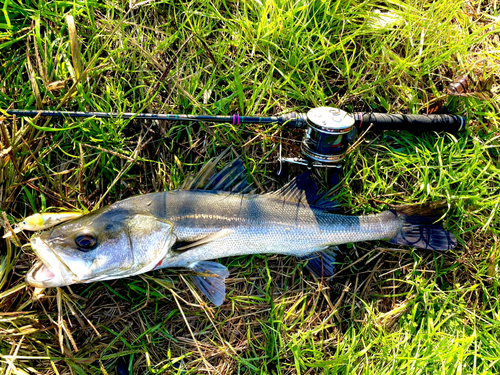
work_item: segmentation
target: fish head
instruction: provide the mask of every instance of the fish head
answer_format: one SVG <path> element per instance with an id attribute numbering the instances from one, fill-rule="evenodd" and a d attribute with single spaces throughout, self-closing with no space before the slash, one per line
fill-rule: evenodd
<path id="1" fill-rule="evenodd" d="M 40 260 L 27 274 L 26 280 L 29 285 L 37 287 L 53 287 L 112 279 L 134 275 L 152 270 L 163 259 L 167 257 L 176 239 L 173 233 L 173 224 L 165 220 L 160 219 L 148 213 L 143 213 L 117 206 L 109 206 L 69 222 L 58 225 L 49 231 L 34 235 L 31 239 L 32 248 Z"/>

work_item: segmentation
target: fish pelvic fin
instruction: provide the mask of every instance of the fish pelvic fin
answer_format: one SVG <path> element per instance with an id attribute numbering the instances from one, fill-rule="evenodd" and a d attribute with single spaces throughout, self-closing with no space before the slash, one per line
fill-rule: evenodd
<path id="1" fill-rule="evenodd" d="M 424 249 L 444 251 L 454 248 L 457 244 L 457 239 L 452 233 L 444 229 L 441 224 L 435 222 L 442 216 L 443 208 L 443 202 L 432 202 L 427 204 L 407 207 L 400 207 L 390 211 L 398 217 L 403 222 L 398 232 L 394 238 L 387 240 L 394 244 L 411 246 Z"/>
<path id="2" fill-rule="evenodd" d="M 339 251 L 339 248 L 336 246 L 331 246 L 327 248 L 327 249 L 304 256 L 297 258 L 300 260 L 308 260 L 305 266 L 312 274 L 318 278 L 327 278 L 333 276 L 335 267 L 335 261 Z"/>
<path id="3" fill-rule="evenodd" d="M 192 264 L 188 267 L 191 270 L 200 274 L 191 276 L 192 281 L 194 284 L 214 305 L 219 306 L 224 302 L 226 292 L 225 279 L 229 276 L 229 272 L 227 268 L 219 263 L 210 261 L 200 261 Z"/>

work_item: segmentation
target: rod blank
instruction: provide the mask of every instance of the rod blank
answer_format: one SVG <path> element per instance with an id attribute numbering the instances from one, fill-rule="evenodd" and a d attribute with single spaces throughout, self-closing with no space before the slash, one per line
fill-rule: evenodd
<path id="1" fill-rule="evenodd" d="M 141 113 L 137 113 L 93 112 L 58 111 L 42 110 L 6 110 L 7 114 L 12 115 L 31 117 L 39 116 L 52 117 L 85 118 L 103 118 L 126 119 L 140 119 L 157 120 L 180 121 L 215 122 L 216 123 L 231 123 L 235 125 L 242 123 L 277 123 L 282 124 L 286 122 L 302 122 L 304 117 L 294 112 L 278 117 L 239 116 L 241 115 L 223 116 L 197 115 L 177 114 L 163 114 Z"/>

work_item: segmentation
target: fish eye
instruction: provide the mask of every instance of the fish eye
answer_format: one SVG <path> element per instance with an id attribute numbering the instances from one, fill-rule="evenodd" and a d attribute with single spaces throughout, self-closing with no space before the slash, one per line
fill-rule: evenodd
<path id="1" fill-rule="evenodd" d="M 96 237 L 93 234 L 89 233 L 83 233 L 85 234 L 80 234 L 76 236 L 75 240 L 75 244 L 77 245 L 79 250 L 84 251 L 88 251 L 93 249 L 96 247 L 98 242 Z"/>

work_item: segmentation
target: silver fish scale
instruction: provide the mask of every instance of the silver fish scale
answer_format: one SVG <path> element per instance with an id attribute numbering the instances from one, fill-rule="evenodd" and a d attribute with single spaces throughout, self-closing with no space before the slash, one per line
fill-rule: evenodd
<path id="1" fill-rule="evenodd" d="M 307 204 L 287 201 L 277 196 L 269 195 L 246 195 L 223 192 L 201 191 L 190 190 L 159 193 L 133 198 L 120 202 L 120 206 L 149 213 L 174 223 L 174 233 L 179 241 L 192 242 L 216 233 L 228 233 L 207 243 L 179 253 L 169 253 L 159 268 L 170 267 L 185 267 L 194 262 L 232 256 L 262 253 L 272 253 L 301 256 L 320 250 L 332 245 L 352 242 L 393 238 L 396 234 L 402 222 L 391 212 L 387 211 L 377 215 L 357 216 L 347 216 L 332 214 Z"/>

